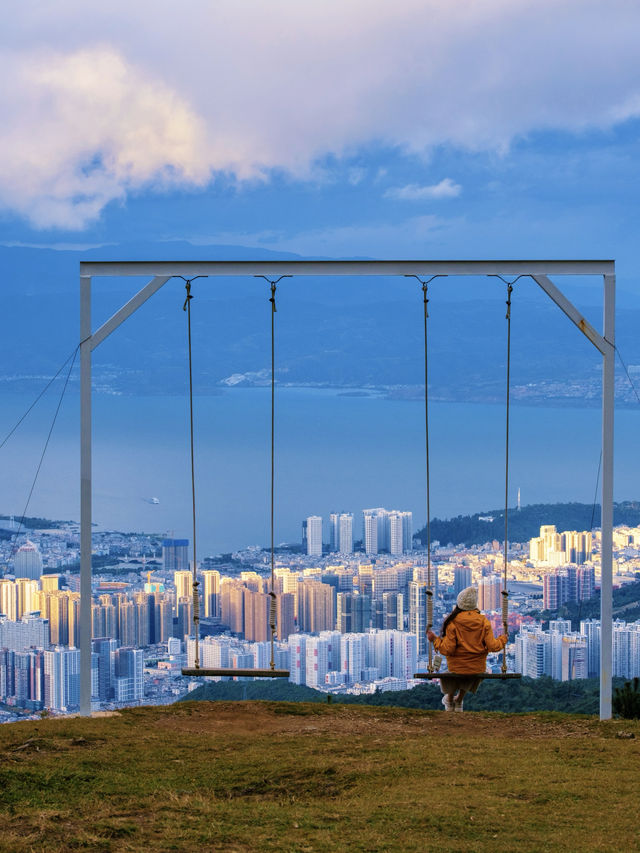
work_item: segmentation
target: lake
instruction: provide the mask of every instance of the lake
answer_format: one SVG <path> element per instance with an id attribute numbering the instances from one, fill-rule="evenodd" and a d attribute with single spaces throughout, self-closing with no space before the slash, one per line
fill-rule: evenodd
<path id="1" fill-rule="evenodd" d="M 378 396 L 350 396 L 334 390 L 277 389 L 276 541 L 300 541 L 302 518 L 314 514 L 324 516 L 326 541 L 330 511 L 354 511 L 354 535 L 361 536 L 361 509 L 371 506 L 412 510 L 416 531 L 425 521 L 425 463 L 424 410 L 421 402 L 389 400 Z M 191 508 L 187 400 L 180 397 L 129 397 L 94 394 L 94 521 L 103 529 L 140 530 L 191 538 Z M 269 388 L 237 388 L 195 400 L 199 557 L 269 541 Z M 512 406 L 510 504 L 514 505 L 520 487 L 522 504 L 563 501 L 593 502 L 600 451 L 600 410 Z M 499 508 L 504 500 L 504 408 L 496 405 L 432 402 L 430 406 L 431 514 L 440 518 Z M 79 401 L 76 393 L 65 398 L 27 514 L 68 519 L 79 519 Z M 46 397 L 1 451 L 0 511 L 21 516 L 57 402 Z M 637 444 L 640 409 L 617 411 L 615 500 L 640 498 Z M 33 399 L 3 394 L 0 436 L 4 436 Z"/>

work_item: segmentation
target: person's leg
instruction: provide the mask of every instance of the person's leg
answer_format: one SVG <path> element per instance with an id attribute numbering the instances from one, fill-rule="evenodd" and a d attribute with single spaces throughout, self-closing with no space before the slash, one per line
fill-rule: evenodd
<path id="1" fill-rule="evenodd" d="M 461 688 L 460 688 L 456 694 L 452 698 L 453 705 L 455 710 L 462 711 L 463 709 L 463 700 L 465 695 L 467 691 Z"/>
<path id="2" fill-rule="evenodd" d="M 443 694 L 442 704 L 444 705 L 446 711 L 452 711 L 454 708 L 454 695 L 456 691 L 456 684 L 453 679 L 441 678 L 440 681 L 441 690 Z"/>

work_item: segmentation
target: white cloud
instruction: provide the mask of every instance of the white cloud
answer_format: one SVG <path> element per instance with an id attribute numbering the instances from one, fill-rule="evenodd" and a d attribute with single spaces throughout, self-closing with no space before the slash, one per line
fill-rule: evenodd
<path id="1" fill-rule="evenodd" d="M 100 214 L 106 204 L 144 186 L 202 185 L 220 171 L 242 180 L 267 177 L 276 168 L 301 179 L 313 175 L 317 160 L 328 155 L 340 157 L 372 143 L 423 154 L 435 145 L 448 144 L 471 150 L 506 150 L 514 137 L 549 128 L 573 132 L 606 127 L 640 115 L 640 79 L 636 37 L 640 29 L 640 4 L 619 0 L 449 0 L 325 0 L 321 4 L 292 0 L 192 0 L 184 10 L 168 0 L 112 0 L 107 4 L 60 0 L 54 4 L 16 3 L 3 23 L 1 55 L 3 132 L 0 144 L 0 204 L 42 226 L 79 227 Z"/>
<path id="2" fill-rule="evenodd" d="M 453 198 L 460 195 L 462 187 L 449 178 L 445 178 L 438 183 L 433 185 L 422 186 L 414 184 L 409 184 L 402 187 L 391 188 L 384 193 L 386 197 L 402 200 L 416 201 L 434 199 Z"/>
<path id="3" fill-rule="evenodd" d="M 203 123 L 171 89 L 154 80 L 109 48 L 99 47 L 65 54 L 42 51 L 4 55 L 1 72 L 6 85 L 0 103 L 8 122 L 0 139 L 0 199 L 4 205 L 26 216 L 36 227 L 53 225 L 78 229 L 97 215 L 109 201 L 123 198 L 128 190 L 151 183 L 164 186 L 176 183 L 204 184 L 210 176 L 205 140 L 206 129 Z"/>

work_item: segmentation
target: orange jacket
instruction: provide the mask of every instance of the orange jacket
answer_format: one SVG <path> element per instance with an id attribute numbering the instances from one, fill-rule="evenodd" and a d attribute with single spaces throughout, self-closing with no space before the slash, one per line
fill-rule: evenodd
<path id="1" fill-rule="evenodd" d="M 499 651 L 503 649 L 509 638 L 505 635 L 495 638 L 490 624 L 487 618 L 477 610 L 460 612 L 448 625 L 444 637 L 438 637 L 433 643 L 435 650 L 447 656 L 448 671 L 458 673 L 483 673 L 486 668 L 486 660 L 488 652 Z"/>

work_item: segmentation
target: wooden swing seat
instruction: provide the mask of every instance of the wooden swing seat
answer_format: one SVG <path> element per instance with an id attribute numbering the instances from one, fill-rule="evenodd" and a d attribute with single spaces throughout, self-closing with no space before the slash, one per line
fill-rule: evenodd
<path id="1" fill-rule="evenodd" d="M 498 679 L 502 680 L 511 679 L 518 679 L 523 676 L 519 673 L 514 673 L 510 672 L 504 673 L 491 673 L 487 672 L 479 673 L 452 673 L 446 672 L 423 673 L 415 673 L 413 677 L 416 679 L 421 679 L 432 680 L 439 679 L 444 677 L 455 680 L 459 680 L 471 678 L 488 679 Z"/>
<path id="2" fill-rule="evenodd" d="M 242 677 L 265 678 L 288 678 L 290 674 L 288 670 L 272 669 L 245 669 L 223 668 L 201 668 L 186 668 L 181 670 L 182 676 L 205 677 Z"/>

